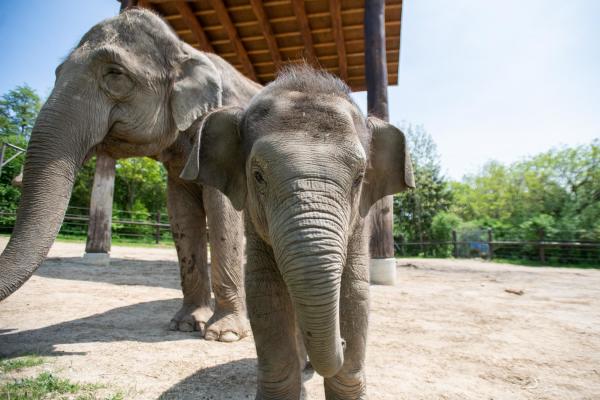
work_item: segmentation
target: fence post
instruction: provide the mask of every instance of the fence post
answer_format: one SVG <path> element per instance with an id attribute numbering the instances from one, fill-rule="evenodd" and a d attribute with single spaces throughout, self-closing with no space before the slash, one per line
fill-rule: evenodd
<path id="1" fill-rule="evenodd" d="M 0 173 L 1 175 L 3 165 L 4 163 L 5 154 L 6 144 L 4 143 L 3 142 L 1 146 L 0 157 Z"/>
<path id="2" fill-rule="evenodd" d="M 400 252 L 402 256 L 404 256 L 406 255 L 404 245 L 405 240 L 404 235 L 400 234 L 399 236 L 400 248 Z"/>
<path id="3" fill-rule="evenodd" d="M 156 225 L 155 236 L 156 244 L 158 244 L 160 243 L 160 239 L 161 235 L 160 232 L 161 214 L 159 209 L 156 214 Z"/>
<path id="4" fill-rule="evenodd" d="M 541 262 L 545 262 L 545 251 L 543 243 L 545 235 L 545 232 L 543 228 L 542 227 L 539 231 L 539 257 Z"/>
<path id="5" fill-rule="evenodd" d="M 456 230 L 453 229 L 451 233 L 452 233 L 452 240 L 453 252 L 453 256 L 454 258 L 458 258 L 458 254 L 457 239 L 457 235 Z"/>
<path id="6" fill-rule="evenodd" d="M 488 260 L 491 260 L 493 257 L 493 232 L 492 228 L 488 228 Z"/>

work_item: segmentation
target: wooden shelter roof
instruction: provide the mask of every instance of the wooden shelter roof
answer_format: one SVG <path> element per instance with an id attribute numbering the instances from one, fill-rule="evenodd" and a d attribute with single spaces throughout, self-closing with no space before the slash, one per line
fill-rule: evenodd
<path id="1" fill-rule="evenodd" d="M 165 18 L 181 39 L 198 49 L 216 53 L 232 64 L 246 76 L 262 84 L 266 84 L 275 78 L 279 65 L 304 59 L 333 73 L 345 80 L 354 91 L 366 90 L 364 50 L 364 12 L 365 0 L 201 0 L 183 1 L 161 0 L 138 0 L 136 5 L 154 10 Z M 402 0 L 385 0 L 386 53 L 389 85 L 397 85 L 398 75 L 402 6 Z"/>

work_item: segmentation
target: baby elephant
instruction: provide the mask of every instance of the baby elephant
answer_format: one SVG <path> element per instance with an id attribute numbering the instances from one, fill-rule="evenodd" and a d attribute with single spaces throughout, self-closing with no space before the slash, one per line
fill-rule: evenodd
<path id="1" fill-rule="evenodd" d="M 302 345 L 296 342 L 296 329 L 300 332 L 313 369 L 325 378 L 326 399 L 366 399 L 366 387 L 364 367 L 369 301 L 368 240 L 366 217 L 372 204 L 384 196 L 414 187 L 414 179 L 403 133 L 393 126 L 375 118 L 365 118 L 350 96 L 348 87 L 334 76 L 305 67 L 296 67 L 287 70 L 255 96 L 246 109 L 225 108 L 209 114 L 201 128 L 198 142 L 181 176 L 215 187 L 228 196 L 235 208 L 245 210 L 247 245 L 246 290 L 248 311 L 258 356 L 258 399 L 299 399 L 302 393 L 300 353 Z"/>

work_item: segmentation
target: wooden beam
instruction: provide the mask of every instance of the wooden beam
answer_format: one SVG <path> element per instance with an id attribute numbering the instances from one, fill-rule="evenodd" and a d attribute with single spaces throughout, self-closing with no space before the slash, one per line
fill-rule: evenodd
<path id="1" fill-rule="evenodd" d="M 221 24 L 226 31 L 238 55 L 240 61 L 246 71 L 247 76 L 255 81 L 257 80 L 253 65 L 250 60 L 247 52 L 243 45 L 235 26 L 232 21 L 229 15 L 226 7 L 222 0 L 209 0 L 214 9 Z"/>
<path id="2" fill-rule="evenodd" d="M 273 32 L 270 25 L 268 17 L 263 6 L 262 0 L 250 0 L 251 5 L 254 13 L 258 21 L 263 34 L 270 52 L 273 61 L 277 70 L 281 63 L 282 62 L 277 43 Z"/>
<path id="3" fill-rule="evenodd" d="M 151 5 L 150 5 L 148 0 L 138 0 L 137 5 L 142 8 L 152 9 Z"/>
<path id="4" fill-rule="evenodd" d="M 114 159 L 103 153 L 96 155 L 96 166 L 91 196 L 88 232 L 86 247 L 86 253 L 109 253 L 111 246 L 111 229 L 113 198 L 115 175 L 115 167 L 116 163 Z"/>
<path id="5" fill-rule="evenodd" d="M 297 21 L 304 43 L 306 56 L 311 63 L 316 64 L 317 62 L 317 58 L 314 49 L 311 31 L 306 12 L 304 4 L 304 0 L 291 0 L 292 2 L 294 12 L 296 16 Z"/>
<path id="6" fill-rule="evenodd" d="M 119 1 L 121 5 L 120 8 L 120 12 L 122 12 L 127 9 L 130 8 L 131 8 L 137 5 L 137 1 L 135 0 L 117 0 Z"/>
<path id="7" fill-rule="evenodd" d="M 203 28 L 191 9 L 188 3 L 184 1 L 177 1 L 174 3 L 184 22 L 191 31 L 196 38 L 202 50 L 209 52 L 215 52 Z"/>
<path id="8" fill-rule="evenodd" d="M 329 0 L 329 6 L 331 17 L 331 21 L 334 39 L 335 39 L 338 55 L 339 76 L 342 80 L 346 81 L 348 77 L 346 51 L 342 25 L 341 8 L 341 0 Z"/>
<path id="9" fill-rule="evenodd" d="M 365 70 L 367 89 L 367 106 L 368 114 L 388 121 L 388 101 L 387 92 L 388 80 L 386 54 L 385 23 L 385 0 L 367 0 L 365 4 L 364 28 L 365 46 Z M 372 258 L 381 259 L 394 258 L 393 221 L 393 196 L 386 196 L 374 204 L 371 208 L 369 215 L 371 231 L 370 244 L 370 253 Z"/>

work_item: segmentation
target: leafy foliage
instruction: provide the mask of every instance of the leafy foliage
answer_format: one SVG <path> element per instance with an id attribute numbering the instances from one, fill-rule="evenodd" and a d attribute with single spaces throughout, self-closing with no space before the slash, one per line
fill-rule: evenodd
<path id="1" fill-rule="evenodd" d="M 529 240 L 538 239 L 542 233 L 547 238 L 570 240 L 600 240 L 600 141 L 596 140 L 588 145 L 555 149 L 506 166 L 496 162 L 487 163 L 479 173 L 465 177 L 463 182 L 452 182 L 452 188 L 454 199 L 452 210 L 464 220 L 476 221 L 482 226 L 488 226 L 494 229 L 496 237 Z"/>
<path id="2" fill-rule="evenodd" d="M 34 90 L 27 85 L 19 86 L 3 95 L 0 100 L 0 136 L 20 136 L 24 137 L 26 141 L 29 140 L 37 115 L 41 108 L 42 103 L 40 98 Z"/>
<path id="3" fill-rule="evenodd" d="M 412 159 L 415 179 L 416 189 L 404 192 L 394 196 L 394 210 L 395 216 L 394 233 L 396 237 L 401 237 L 406 241 L 434 240 L 433 223 L 437 214 L 448 212 L 452 201 L 452 194 L 449 186 L 441 172 L 441 168 L 436 146 L 431 137 L 422 126 L 407 125 L 404 129 Z"/>

